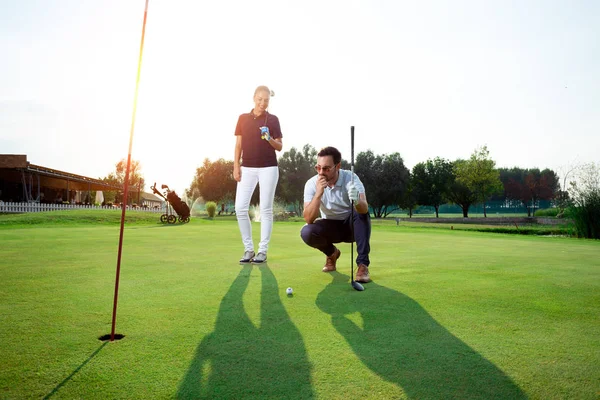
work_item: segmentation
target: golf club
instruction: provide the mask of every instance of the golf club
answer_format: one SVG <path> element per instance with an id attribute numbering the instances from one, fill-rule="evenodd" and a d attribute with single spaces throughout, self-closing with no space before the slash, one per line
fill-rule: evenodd
<path id="1" fill-rule="evenodd" d="M 350 223 L 351 231 L 351 261 L 350 265 L 351 269 L 351 287 L 358 291 L 363 291 L 364 289 L 363 285 L 355 281 L 353 276 L 354 264 L 353 250 L 354 246 L 354 201 L 355 200 L 351 199 L 351 219 Z M 351 177 L 351 181 L 353 184 L 354 172 L 354 126 L 351 126 L 351 170 L 352 174 Z"/>

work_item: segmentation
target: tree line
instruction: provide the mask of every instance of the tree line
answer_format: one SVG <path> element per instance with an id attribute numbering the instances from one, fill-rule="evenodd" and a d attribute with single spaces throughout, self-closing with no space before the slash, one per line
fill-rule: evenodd
<path id="1" fill-rule="evenodd" d="M 128 183 L 128 204 L 141 204 L 141 193 L 146 189 L 146 183 L 142 171 L 142 166 L 140 162 L 135 160 L 131 160 Z M 127 164 L 127 159 L 122 159 L 115 164 L 115 170 L 111 172 L 105 177 L 100 177 L 99 180 L 114 186 L 124 186 Z M 122 191 L 104 191 L 103 194 L 105 203 L 121 203 L 124 197 Z"/>
<path id="2" fill-rule="evenodd" d="M 485 146 L 476 149 L 468 159 L 459 159 L 452 161 L 438 157 L 418 163 L 411 170 L 406 167 L 400 153 L 376 154 L 369 150 L 357 154 L 354 170 L 364 184 L 373 217 L 381 218 L 400 210 L 406 210 L 411 217 L 417 206 L 432 206 L 438 218 L 440 206 L 449 203 L 459 205 L 464 217 L 468 217 L 470 206 L 481 203 L 486 217 L 486 204 L 491 201 L 500 201 L 507 205 L 521 205 L 527 209 L 530 216 L 539 200 L 552 200 L 559 206 L 568 203 L 568 192 L 561 189 L 558 176 L 552 169 L 496 168 L 496 162 L 490 157 L 489 150 Z M 293 147 L 279 158 L 280 175 L 275 197 L 291 207 L 297 215 L 302 215 L 304 185 L 315 173 L 317 150 L 308 144 L 299 149 Z M 193 180 L 186 192 L 188 199 L 202 198 L 206 201 L 230 204 L 235 196 L 236 182 L 233 178 L 233 161 L 222 159 L 213 161 L 205 159 L 202 166 L 197 169 Z M 258 204 L 259 189 L 254 194 L 251 204 Z M 349 161 L 342 159 L 342 169 L 350 169 Z"/>

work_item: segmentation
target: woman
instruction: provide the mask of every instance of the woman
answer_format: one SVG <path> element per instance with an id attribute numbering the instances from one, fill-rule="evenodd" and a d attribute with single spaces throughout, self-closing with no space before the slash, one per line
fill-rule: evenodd
<path id="1" fill-rule="evenodd" d="M 267 86 L 258 86 L 254 94 L 254 108 L 248 113 L 239 116 L 235 132 L 236 140 L 234 159 L 234 178 L 237 182 L 235 209 L 239 227 L 244 247 L 244 254 L 239 263 L 248 263 L 261 264 L 267 261 L 267 252 L 273 225 L 273 204 L 275 191 L 279 175 L 277 160 L 275 150 L 282 151 L 282 135 L 278 117 L 267 112 L 271 93 Z M 258 182 L 260 187 L 261 240 L 255 254 L 252 236 L 251 223 L 248 212 L 251 198 Z"/>

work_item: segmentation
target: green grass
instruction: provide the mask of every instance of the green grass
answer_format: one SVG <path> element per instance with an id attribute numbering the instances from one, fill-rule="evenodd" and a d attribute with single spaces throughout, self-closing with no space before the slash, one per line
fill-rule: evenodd
<path id="1" fill-rule="evenodd" d="M 0 229 L 5 228 L 17 228 L 30 227 L 34 225 L 48 227 L 80 225 L 84 226 L 95 225 L 120 225 L 121 219 L 121 210 L 66 210 L 64 211 L 43 212 L 35 213 L 11 214 L 0 214 Z M 144 211 L 128 211 L 126 214 L 126 223 L 129 225 L 133 224 L 138 225 L 142 224 L 146 225 L 159 224 L 160 215 L 162 214 Z"/>
<path id="2" fill-rule="evenodd" d="M 397 224 L 394 220 L 388 219 L 373 219 L 372 224 L 376 226 L 380 225 L 387 226 L 396 225 L 405 228 L 430 229 L 458 230 L 463 231 L 473 231 L 495 233 L 525 235 L 552 236 L 574 236 L 574 229 L 572 224 L 555 225 L 508 223 L 500 225 L 495 225 L 485 224 L 483 220 L 479 223 L 448 223 L 441 219 L 440 222 L 424 222 L 417 219 L 408 221 L 406 220 L 401 221 Z"/>
<path id="3" fill-rule="evenodd" d="M 236 261 L 243 251 L 235 220 L 194 218 L 189 224 L 161 225 L 156 214 L 130 220 L 125 230 L 116 331 L 126 338 L 112 343 L 98 341 L 99 336 L 110 333 L 120 215 L 65 215 L 65 219 L 45 215 L 0 216 L 0 362 L 0 398 L 260 398 L 386 399 L 407 398 L 475 398 L 596 399 L 600 394 L 600 242 L 567 238 L 524 236 L 400 226 L 391 221 L 374 221 L 372 237 L 372 281 L 363 293 L 351 290 L 349 283 L 349 245 L 343 244 L 338 273 L 320 273 L 325 257 L 304 245 L 298 235 L 302 222 L 275 223 L 268 266 L 240 267 Z M 294 297 L 284 295 L 288 285 L 295 289 Z M 254 224 L 255 239 L 259 234 L 260 224 Z"/>
<path id="4" fill-rule="evenodd" d="M 496 217 L 509 218 L 528 217 L 527 213 L 503 213 L 487 212 L 487 218 Z M 439 213 L 439 218 L 463 218 L 463 213 Z M 434 212 L 429 213 L 413 213 L 412 218 L 437 218 Z M 395 212 L 388 215 L 388 218 L 392 218 L 396 217 L 403 218 L 409 218 L 408 212 Z M 474 212 L 468 212 L 468 218 L 484 218 L 485 216 L 482 211 L 481 213 Z"/>

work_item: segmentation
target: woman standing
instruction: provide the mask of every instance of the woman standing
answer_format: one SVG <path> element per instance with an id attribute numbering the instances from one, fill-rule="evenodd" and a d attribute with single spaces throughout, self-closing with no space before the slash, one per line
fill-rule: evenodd
<path id="1" fill-rule="evenodd" d="M 282 151 L 282 134 L 278 118 L 267 111 L 272 92 L 265 86 L 258 86 L 254 94 L 254 108 L 248 113 L 239 116 L 235 132 L 236 140 L 234 159 L 234 178 L 237 182 L 235 205 L 236 215 L 244 247 L 244 254 L 239 263 L 250 263 L 261 264 L 267 261 L 267 252 L 273 225 L 273 203 L 279 172 L 275 150 Z M 257 253 L 255 253 L 250 220 L 248 214 L 251 197 L 258 183 L 260 188 L 261 240 L 259 244 Z"/>

